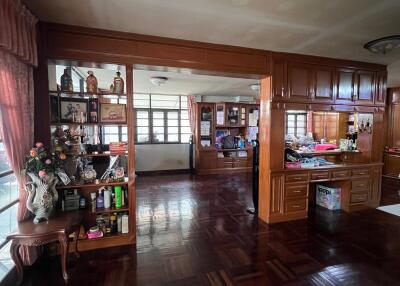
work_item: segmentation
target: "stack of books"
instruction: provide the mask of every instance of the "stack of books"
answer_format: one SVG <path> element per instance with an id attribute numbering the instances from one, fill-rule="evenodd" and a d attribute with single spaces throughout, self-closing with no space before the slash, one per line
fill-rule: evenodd
<path id="1" fill-rule="evenodd" d="M 125 142 L 111 142 L 109 145 L 109 149 L 110 153 L 122 153 L 126 151 L 127 149 L 127 143 Z"/>

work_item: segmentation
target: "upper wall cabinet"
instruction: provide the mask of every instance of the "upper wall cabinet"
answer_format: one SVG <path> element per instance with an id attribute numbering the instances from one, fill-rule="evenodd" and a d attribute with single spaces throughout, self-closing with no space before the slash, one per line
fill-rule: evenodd
<path id="1" fill-rule="evenodd" d="M 386 84 L 387 72 L 385 71 L 379 71 L 378 73 L 377 71 L 376 87 L 375 100 L 374 98 L 375 105 L 380 105 L 385 106 L 386 98 L 386 93 L 387 89 Z"/>
<path id="2" fill-rule="evenodd" d="M 288 94 L 287 91 L 287 63 L 285 58 L 275 57 L 274 57 L 272 65 L 272 71 L 273 75 L 272 80 L 272 96 L 274 101 L 278 101 L 286 99 Z"/>
<path id="3" fill-rule="evenodd" d="M 356 74 L 355 89 L 356 94 L 355 92 L 354 100 L 356 104 L 365 105 L 370 105 L 374 104 L 375 82 L 375 72 L 371 71 L 358 70 Z"/>
<path id="4" fill-rule="evenodd" d="M 327 66 L 313 66 L 312 73 L 311 97 L 313 102 L 320 102 L 333 103 L 334 97 L 333 99 L 334 81 L 334 68 Z"/>
<path id="5" fill-rule="evenodd" d="M 354 90 L 355 75 L 356 71 L 352 69 L 345 69 L 339 68 L 337 69 L 336 70 L 336 96 L 335 103 L 336 103 L 353 104 Z"/>
<path id="6" fill-rule="evenodd" d="M 312 73 L 312 69 L 310 65 L 294 62 L 288 62 L 288 77 L 289 97 L 291 101 L 302 101 L 300 102 L 306 101 L 310 99 L 312 90 L 310 89 Z"/>

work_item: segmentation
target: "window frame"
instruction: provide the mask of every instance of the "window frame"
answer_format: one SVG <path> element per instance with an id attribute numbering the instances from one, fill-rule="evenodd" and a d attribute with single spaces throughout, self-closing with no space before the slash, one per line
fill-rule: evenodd
<path id="1" fill-rule="evenodd" d="M 291 115 L 295 116 L 294 117 L 294 126 L 289 128 L 294 128 L 294 134 L 289 134 L 298 138 L 298 136 L 305 136 L 307 135 L 307 124 L 308 122 L 307 113 L 301 112 L 286 112 L 285 117 L 285 134 L 288 135 L 289 135 L 288 131 L 289 125 L 288 127 L 289 117 Z M 303 116 L 305 117 L 304 124 L 305 122 L 305 126 L 303 127 L 298 127 L 297 125 L 298 120 L 298 116 Z M 304 128 L 305 132 L 305 134 L 303 135 L 304 134 L 299 135 L 297 132 L 297 129 L 300 128 Z"/>

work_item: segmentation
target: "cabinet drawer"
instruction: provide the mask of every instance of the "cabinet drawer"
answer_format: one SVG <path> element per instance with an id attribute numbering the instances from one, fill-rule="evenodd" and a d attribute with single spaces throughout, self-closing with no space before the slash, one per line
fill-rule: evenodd
<path id="1" fill-rule="evenodd" d="M 361 190 L 359 191 L 369 190 L 369 179 L 359 179 L 355 180 L 352 180 L 351 185 L 352 183 L 352 190 L 354 191 Z"/>
<path id="2" fill-rule="evenodd" d="M 329 180 L 329 171 L 320 171 L 316 172 L 312 172 L 310 175 L 310 181 L 316 181 L 325 180 Z"/>
<path id="3" fill-rule="evenodd" d="M 232 160 L 218 159 L 217 162 L 217 168 L 231 168 L 233 167 L 233 163 Z"/>
<path id="4" fill-rule="evenodd" d="M 296 197 L 294 196 L 303 197 L 307 197 L 308 195 L 308 184 L 303 184 L 301 185 L 286 185 L 285 188 L 285 196 L 288 197 Z"/>
<path id="5" fill-rule="evenodd" d="M 304 199 L 289 199 L 285 200 L 284 205 L 284 212 L 290 212 L 305 211 L 307 208 L 307 198 L 302 198 Z"/>
<path id="6" fill-rule="evenodd" d="M 233 163 L 233 167 L 236 168 L 242 167 L 246 167 L 248 166 L 247 161 L 234 161 Z"/>
<path id="7" fill-rule="evenodd" d="M 332 176 L 331 174 L 332 179 L 334 179 L 347 178 L 351 176 L 351 171 L 349 170 L 342 170 L 338 171 L 332 171 Z"/>
<path id="8" fill-rule="evenodd" d="M 351 192 L 350 195 L 350 203 L 363 203 L 368 201 L 368 192 L 366 191 L 363 191 L 359 192 Z"/>
<path id="9" fill-rule="evenodd" d="M 352 176 L 356 177 L 360 177 L 369 176 L 370 174 L 370 169 L 354 169 L 356 170 L 352 170 Z"/>
<path id="10" fill-rule="evenodd" d="M 285 175 L 285 181 L 289 183 L 292 182 L 307 182 L 308 180 L 308 173 L 304 173 L 302 174 L 289 174 Z"/>

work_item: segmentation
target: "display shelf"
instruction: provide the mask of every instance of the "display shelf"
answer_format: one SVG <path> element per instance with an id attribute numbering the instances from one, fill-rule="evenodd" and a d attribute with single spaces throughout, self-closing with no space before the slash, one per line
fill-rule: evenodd
<path id="1" fill-rule="evenodd" d="M 49 126 L 127 126 L 127 123 L 99 123 L 101 122 L 95 123 L 90 122 L 82 123 L 75 122 L 73 123 L 66 123 L 54 122 L 49 124 L 51 125 Z"/>
<path id="2" fill-rule="evenodd" d="M 95 214 L 107 213 L 124 212 L 129 212 L 129 206 L 127 205 L 120 208 L 108 208 L 110 209 L 102 208 L 96 208 L 96 210 L 95 212 L 89 211 L 90 213 Z"/>
<path id="3" fill-rule="evenodd" d="M 108 186 L 118 186 L 127 185 L 128 183 L 128 178 L 125 178 L 124 182 L 106 182 L 104 181 L 97 184 L 95 183 L 86 183 L 86 184 L 82 182 L 81 183 L 77 183 L 64 186 L 58 186 L 55 188 L 59 190 L 68 189 L 73 189 L 93 187 Z"/>
<path id="4" fill-rule="evenodd" d="M 59 95 L 63 94 L 68 95 L 74 95 L 91 97 L 96 96 L 115 96 L 126 97 L 126 94 L 124 93 L 119 93 L 105 92 L 91 93 L 87 92 L 65 91 L 55 91 L 51 90 L 50 89 L 49 94 L 55 94 Z"/>
<path id="5" fill-rule="evenodd" d="M 113 152 L 105 151 L 107 152 L 99 153 L 82 153 L 78 154 L 70 153 L 65 154 L 71 156 L 86 157 L 101 157 L 118 156 L 127 156 L 128 154 L 128 152 L 127 151 L 123 152 Z"/>
<path id="6" fill-rule="evenodd" d="M 324 151 L 315 151 L 309 152 L 295 151 L 299 154 L 303 155 L 320 156 L 337 155 L 341 155 L 345 153 L 347 154 L 350 153 L 361 153 L 361 152 L 357 150 L 353 151 L 349 151 L 333 150 L 328 150 Z"/>
<path id="7" fill-rule="evenodd" d="M 132 234 L 128 233 L 129 234 L 116 234 L 112 235 L 104 236 L 100 238 L 86 239 L 79 240 L 77 241 L 78 247 L 78 251 L 84 251 L 103 248 L 108 247 L 119 246 L 134 243 L 135 239 L 135 238 Z"/>

